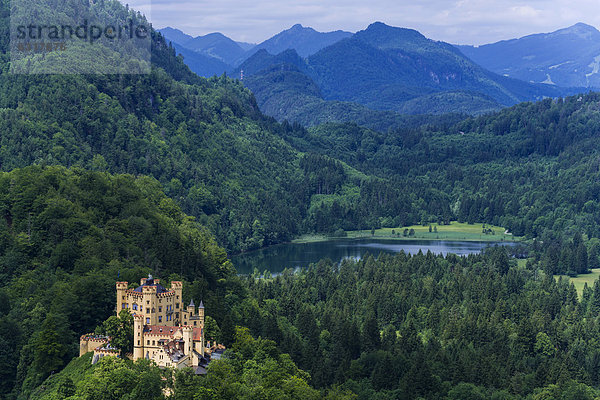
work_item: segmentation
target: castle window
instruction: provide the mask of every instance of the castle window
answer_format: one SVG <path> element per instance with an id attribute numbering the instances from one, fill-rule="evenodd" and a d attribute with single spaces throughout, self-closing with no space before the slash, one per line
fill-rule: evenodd
<path id="1" fill-rule="evenodd" d="M 151 304 L 150 303 L 149 299 L 147 302 L 147 305 Z"/>
<path id="2" fill-rule="evenodd" d="M 133 310 L 137 310 L 138 309 L 137 304 L 134 303 L 132 306 Z"/>
<path id="3" fill-rule="evenodd" d="M 150 340 L 147 340 L 147 345 L 150 345 Z"/>
<path id="4" fill-rule="evenodd" d="M 155 345 L 155 341 L 153 339 L 152 343 L 153 347 Z"/>
<path id="5" fill-rule="evenodd" d="M 139 341 L 138 339 L 137 344 L 140 345 L 140 340 Z"/>
<path id="6" fill-rule="evenodd" d="M 125 305 L 124 302 L 122 305 L 122 309 L 125 309 Z"/>
<path id="7" fill-rule="evenodd" d="M 194 326 L 198 325 L 197 324 L 195 320 L 194 322 Z"/>
<path id="8" fill-rule="evenodd" d="M 158 308 L 159 313 L 160 312 L 162 312 L 162 308 L 160 305 Z"/>
<path id="9" fill-rule="evenodd" d="M 159 323 L 162 322 L 162 316 L 160 316 L 159 315 L 158 320 Z"/>
<path id="10" fill-rule="evenodd" d="M 146 311 L 146 313 L 150 313 L 150 309 L 147 308 Z"/>
<path id="11" fill-rule="evenodd" d="M 146 318 L 146 324 L 150 324 L 150 318 Z"/>
<path id="12" fill-rule="evenodd" d="M 179 309 L 179 303 L 176 303 L 176 308 Z"/>

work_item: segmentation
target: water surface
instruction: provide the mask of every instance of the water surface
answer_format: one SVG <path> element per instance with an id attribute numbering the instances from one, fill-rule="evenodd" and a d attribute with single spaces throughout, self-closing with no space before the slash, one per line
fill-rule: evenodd
<path id="1" fill-rule="evenodd" d="M 267 270 L 273 273 L 280 273 L 286 268 L 303 268 L 324 258 L 328 258 L 337 263 L 346 258 L 361 259 L 367 252 L 376 256 L 381 253 L 397 253 L 401 251 L 415 255 L 420 250 L 424 253 L 430 251 L 435 254 L 446 254 L 451 253 L 459 255 L 465 255 L 479 253 L 487 247 L 498 244 L 509 245 L 513 243 L 499 242 L 453 241 L 427 240 L 351 239 L 337 239 L 311 243 L 287 243 L 237 255 L 230 257 L 239 274 L 252 273 L 256 267 L 261 272 Z"/>

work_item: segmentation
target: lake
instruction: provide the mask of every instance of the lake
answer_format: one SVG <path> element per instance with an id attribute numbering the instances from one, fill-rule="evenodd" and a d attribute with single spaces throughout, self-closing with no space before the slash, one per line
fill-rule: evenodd
<path id="1" fill-rule="evenodd" d="M 465 255 L 479 253 L 487 247 L 498 244 L 505 245 L 511 245 L 515 243 L 504 242 L 449 241 L 431 240 L 396 240 L 374 239 L 338 239 L 311 243 L 289 243 L 277 245 L 254 251 L 236 255 L 230 258 L 240 275 L 252 273 L 256 267 L 261 273 L 268 269 L 271 273 L 280 273 L 286 268 L 303 268 L 324 258 L 328 258 L 337 263 L 345 258 L 360 259 L 367 253 L 376 256 L 380 253 L 397 253 L 401 251 L 415 255 L 420 249 L 425 254 L 428 250 L 435 254 L 446 254 L 451 253 L 459 255 Z"/>

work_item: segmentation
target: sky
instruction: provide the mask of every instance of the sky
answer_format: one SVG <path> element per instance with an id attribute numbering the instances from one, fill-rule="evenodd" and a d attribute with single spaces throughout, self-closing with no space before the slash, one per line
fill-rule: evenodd
<path id="1" fill-rule="evenodd" d="M 340 0 L 169 0 L 120 0 L 147 15 L 155 28 L 174 27 L 194 36 L 215 32 L 220 32 L 235 40 L 253 43 L 259 43 L 297 23 L 322 31 L 343 30 L 354 32 L 364 29 L 372 22 L 380 21 L 389 25 L 415 29 L 432 39 L 458 44 L 484 44 L 523 36 L 534 33 L 549 32 L 581 22 L 600 28 L 600 0 L 536 0 L 528 1 L 506 0 Z"/>

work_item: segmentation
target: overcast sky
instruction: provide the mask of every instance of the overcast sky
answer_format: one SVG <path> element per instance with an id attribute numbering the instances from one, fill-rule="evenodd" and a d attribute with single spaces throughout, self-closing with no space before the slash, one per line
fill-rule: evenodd
<path id="1" fill-rule="evenodd" d="M 215 32 L 220 32 L 238 41 L 258 43 L 297 23 L 315 28 L 320 31 L 345 30 L 353 32 L 363 29 L 373 21 L 380 21 L 390 25 L 415 29 L 432 39 L 461 44 L 483 44 L 522 36 L 533 33 L 548 32 L 581 22 L 600 27 L 600 0 L 536 0 L 528 1 L 506 0 L 348 0 L 223 0 L 216 1 L 200 0 L 152 0 L 150 7 L 149 0 L 120 0 L 148 15 L 155 28 L 174 27 L 194 36 Z"/>

